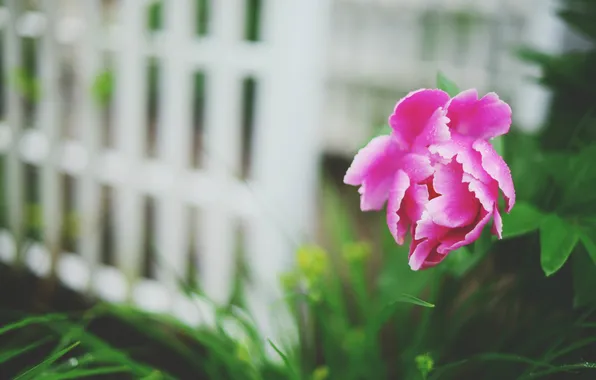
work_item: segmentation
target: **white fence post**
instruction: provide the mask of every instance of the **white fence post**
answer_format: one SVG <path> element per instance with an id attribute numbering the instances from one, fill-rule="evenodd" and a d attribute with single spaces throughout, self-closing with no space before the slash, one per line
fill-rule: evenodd
<path id="1" fill-rule="evenodd" d="M 81 131 L 81 141 L 85 156 L 81 157 L 84 162 L 85 169 L 80 175 L 76 192 L 80 226 L 78 247 L 81 255 L 92 272 L 99 263 L 99 248 L 101 225 L 100 197 L 101 193 L 98 178 L 98 157 L 101 140 L 101 130 L 99 106 L 92 95 L 93 86 L 97 77 L 100 73 L 102 59 L 100 50 L 101 26 L 100 21 L 101 9 L 97 0 L 83 0 L 82 11 L 86 18 L 86 22 L 83 34 L 80 37 L 76 60 L 77 78 L 80 82 L 77 86 L 76 100 L 79 107 L 77 120 Z"/>
<path id="2" fill-rule="evenodd" d="M 287 335 L 278 329 L 294 328 L 288 322 L 279 283 L 279 275 L 289 269 L 293 260 L 296 244 L 309 237 L 313 231 L 314 211 L 320 153 L 320 112 L 324 89 L 324 45 L 327 28 L 330 2 L 326 0 L 288 0 L 268 2 L 263 19 L 265 23 L 264 42 L 270 47 L 271 60 L 268 73 L 262 79 L 257 115 L 252 177 L 266 212 L 261 213 L 257 219 L 249 225 L 248 242 L 248 260 L 253 281 L 248 288 L 247 301 L 251 311 L 255 316 L 262 332 L 275 340 Z"/>
<path id="3" fill-rule="evenodd" d="M 21 41 L 17 33 L 15 24 L 20 13 L 20 0 L 7 0 L 8 15 L 4 32 L 5 51 L 3 55 L 4 61 L 4 74 L 6 79 L 5 88 L 5 109 L 11 142 L 6 158 L 6 181 L 9 227 L 17 243 L 17 248 L 23 237 L 24 220 L 23 216 L 24 198 L 24 174 L 23 165 L 20 159 L 19 144 L 18 144 L 23 126 L 23 109 L 20 97 L 15 87 L 14 76 L 15 70 L 20 69 L 21 59 Z"/>
<path id="4" fill-rule="evenodd" d="M 171 0 L 164 3 L 164 36 L 162 55 L 162 70 L 160 92 L 160 116 L 157 135 L 161 161 L 167 168 L 166 187 L 159 200 L 157 218 L 157 245 L 158 279 L 172 291 L 177 289 L 178 279 L 184 278 L 188 245 L 188 229 L 187 206 L 182 199 L 183 191 L 174 183 L 183 179 L 187 168 L 191 150 L 192 112 L 191 106 L 192 94 L 192 79 L 187 50 L 192 41 L 193 33 L 194 0 Z"/>
<path id="5" fill-rule="evenodd" d="M 45 246 L 49 251 L 53 262 L 61 252 L 62 210 L 63 199 L 61 174 L 59 170 L 60 159 L 61 133 L 59 112 L 61 105 L 61 92 L 59 86 L 60 65 L 59 56 L 59 47 L 56 40 L 56 28 L 58 13 L 58 2 L 54 0 L 47 0 L 42 3 L 46 19 L 46 29 L 41 38 L 42 46 L 41 53 L 38 57 L 38 66 L 40 71 L 41 87 L 41 95 L 40 106 L 36 122 L 36 127 L 45 140 L 45 145 L 38 148 L 46 150 L 45 158 L 41 164 L 41 177 L 40 188 L 43 219 L 43 239 Z"/>
<path id="6" fill-rule="evenodd" d="M 143 53 L 146 42 L 146 36 L 144 32 L 146 16 L 146 5 L 144 1 L 121 1 L 118 23 L 119 28 L 117 54 L 115 81 L 114 128 L 116 139 L 117 159 L 109 170 L 119 172 L 115 177 L 118 183 L 115 187 L 114 209 L 116 233 L 115 258 L 117 267 L 122 270 L 130 284 L 139 278 L 142 259 L 142 242 L 143 211 L 142 194 L 139 190 L 142 184 L 141 164 L 146 123 L 145 102 L 146 88 L 146 60 Z"/>
<path id="7" fill-rule="evenodd" d="M 205 169 L 217 193 L 216 202 L 206 205 L 199 226 L 200 231 L 199 236 L 200 247 L 199 251 L 200 283 L 206 294 L 217 303 L 226 303 L 230 297 L 234 276 L 234 250 L 235 246 L 234 211 L 230 206 L 234 201 L 231 191 L 240 167 L 241 131 L 240 127 L 241 115 L 240 100 L 241 78 L 239 69 L 229 57 L 240 44 L 242 37 L 241 30 L 245 1 L 239 0 L 211 1 L 211 32 L 208 38 L 212 48 L 213 62 L 206 70 L 206 103 L 204 151 L 205 157 Z"/>

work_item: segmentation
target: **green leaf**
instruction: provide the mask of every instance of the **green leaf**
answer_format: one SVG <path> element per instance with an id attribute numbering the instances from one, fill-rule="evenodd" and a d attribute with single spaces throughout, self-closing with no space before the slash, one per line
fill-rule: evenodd
<path id="1" fill-rule="evenodd" d="M 510 214 L 504 214 L 502 218 L 503 220 L 503 238 L 506 239 L 522 235 L 533 231 L 539 228 L 544 216 L 540 211 L 530 204 L 528 203 L 518 202 L 513 208 Z"/>
<path id="2" fill-rule="evenodd" d="M 430 308 L 434 308 L 435 306 L 434 304 L 427 302 L 416 297 L 408 294 L 403 294 L 397 298 L 394 302 L 395 303 L 408 303 L 416 305 Z"/>
<path id="3" fill-rule="evenodd" d="M 578 228 L 579 237 L 589 256 L 592 260 L 595 265 L 596 263 L 596 226 L 592 225 L 582 226 L 582 227 Z"/>
<path id="4" fill-rule="evenodd" d="M 564 265 L 577 243 L 579 236 L 575 228 L 567 222 L 556 215 L 552 214 L 545 218 L 540 227 L 541 264 L 543 270 L 547 276 L 554 274 Z"/>
<path id="5" fill-rule="evenodd" d="M 452 97 L 456 96 L 460 91 L 457 85 L 453 81 L 449 79 L 440 71 L 437 74 L 437 87 L 442 90 L 446 92 Z"/>
<path id="6" fill-rule="evenodd" d="M 596 268 L 588 254 L 582 249 L 573 254 L 572 260 L 573 268 L 573 280 L 574 298 L 573 302 L 575 307 L 582 307 L 588 305 L 592 305 L 596 303 L 596 292 L 593 291 L 596 289 Z"/>

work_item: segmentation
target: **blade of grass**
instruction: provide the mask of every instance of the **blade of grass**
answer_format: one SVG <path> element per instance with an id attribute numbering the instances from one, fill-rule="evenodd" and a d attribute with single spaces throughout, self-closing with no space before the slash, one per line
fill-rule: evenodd
<path id="1" fill-rule="evenodd" d="M 282 359 L 289 373 L 291 379 L 300 380 L 300 378 L 297 372 L 288 357 L 269 339 L 267 340 L 270 345 Z"/>
<path id="2" fill-rule="evenodd" d="M 34 349 L 50 341 L 52 339 L 48 337 L 35 342 L 23 347 L 5 351 L 0 354 L 0 364 L 4 363 L 14 358 Z"/>
<path id="3" fill-rule="evenodd" d="M 543 377 L 549 375 L 556 373 L 565 372 L 570 372 L 574 370 L 581 369 L 596 369 L 596 362 L 585 362 L 583 363 L 579 363 L 573 364 L 563 365 L 545 370 L 539 372 L 535 372 L 528 375 L 525 377 L 519 379 L 521 380 L 526 379 Z"/>
<path id="4" fill-rule="evenodd" d="M 130 369 L 124 366 L 111 366 L 107 367 L 88 369 L 76 369 L 72 370 L 67 373 L 55 374 L 49 374 L 45 376 L 40 377 L 40 379 L 47 380 L 59 380 L 76 379 L 94 376 L 105 375 L 110 375 L 118 373 L 130 372 Z"/>
<path id="5" fill-rule="evenodd" d="M 68 317 L 62 314 L 50 314 L 42 316 L 34 316 L 22 319 L 16 322 L 7 325 L 0 328 L 0 336 L 11 331 L 30 326 L 30 325 L 35 324 L 40 324 L 57 321 L 58 320 L 64 320 Z"/>
<path id="6" fill-rule="evenodd" d="M 40 363 L 29 369 L 17 376 L 14 380 L 34 379 L 39 377 L 49 366 L 72 350 L 80 344 L 80 342 L 75 342 L 67 347 L 51 355 L 46 359 Z"/>

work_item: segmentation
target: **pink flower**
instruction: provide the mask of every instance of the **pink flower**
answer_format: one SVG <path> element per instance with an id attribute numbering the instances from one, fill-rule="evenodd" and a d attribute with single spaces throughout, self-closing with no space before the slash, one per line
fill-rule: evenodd
<path id="1" fill-rule="evenodd" d="M 449 252 L 471 243 L 479 237 L 485 225 L 493 221 L 492 233 L 501 238 L 502 224 L 498 206 L 499 190 L 503 193 L 508 213 L 515 203 L 515 192 L 509 169 L 504 161 L 496 152 L 488 140 L 508 132 L 511 122 L 511 108 L 493 92 L 479 99 L 476 90 L 467 90 L 452 98 L 440 90 L 422 89 L 409 94 L 399 102 L 389 120 L 392 131 L 390 135 L 375 138 L 356 155 L 344 178 L 344 183 L 360 187 L 362 211 L 379 210 L 387 203 L 387 221 L 389 229 L 399 245 L 403 244 L 408 230 L 413 237 L 409 257 L 410 267 L 415 270 L 431 267 L 442 261 Z"/>

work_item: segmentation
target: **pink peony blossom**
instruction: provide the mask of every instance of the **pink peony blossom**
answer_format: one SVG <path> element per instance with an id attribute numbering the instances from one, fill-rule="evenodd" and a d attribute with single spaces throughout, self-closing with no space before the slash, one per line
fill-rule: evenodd
<path id="1" fill-rule="evenodd" d="M 475 241 L 480 235 L 484 227 L 492 220 L 492 233 L 501 238 L 502 224 L 498 203 L 500 191 L 505 198 L 505 211 L 509 213 L 515 202 L 515 192 L 509 168 L 490 143 L 489 139 L 508 133 L 511 122 L 511 108 L 494 93 L 490 93 L 479 99 L 476 90 L 466 90 L 451 99 L 444 91 L 433 89 L 422 89 L 411 93 L 398 102 L 389 120 L 392 131 L 390 135 L 376 137 L 358 152 L 344 179 L 345 184 L 359 186 L 362 211 L 379 210 L 387 203 L 387 224 L 397 243 L 403 245 L 407 232 L 412 235 L 409 258 L 410 267 L 415 270 L 431 267 L 441 262 L 450 252 Z"/>

